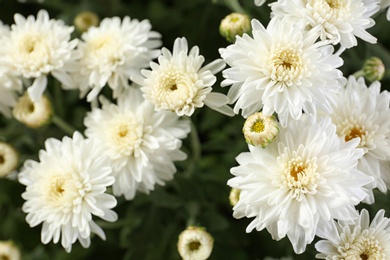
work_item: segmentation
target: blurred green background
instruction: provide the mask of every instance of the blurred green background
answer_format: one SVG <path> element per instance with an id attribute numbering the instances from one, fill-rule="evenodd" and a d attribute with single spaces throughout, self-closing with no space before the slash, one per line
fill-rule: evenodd
<path id="1" fill-rule="evenodd" d="M 107 240 L 103 241 L 97 237 L 93 237 L 91 247 L 84 250 L 79 243 L 74 244 L 72 252 L 68 254 L 61 246 L 50 243 L 44 246 L 40 241 L 40 227 L 30 228 L 24 219 L 25 215 L 21 209 L 23 201 L 20 195 L 25 190 L 23 186 L 12 180 L 0 179 L 0 240 L 13 240 L 22 251 L 23 259 L 149 259 L 181 259 L 176 249 L 177 238 L 180 232 L 189 224 L 204 226 L 214 238 L 214 249 L 210 259 L 262 259 L 266 256 L 276 257 L 291 256 L 295 259 L 315 259 L 314 241 L 303 255 L 294 255 L 290 242 L 286 239 L 277 242 L 272 240 L 267 231 L 245 234 L 245 229 L 252 219 L 233 219 L 228 197 L 230 189 L 226 184 L 227 180 L 232 177 L 229 172 L 231 167 L 236 166 L 235 157 L 247 149 L 241 130 L 244 120 L 238 115 L 230 119 L 207 108 L 196 111 L 191 118 L 198 132 L 192 132 L 183 145 L 183 149 L 188 155 L 188 161 L 177 163 L 178 171 L 174 179 L 164 187 L 157 187 L 150 195 L 138 194 L 133 201 L 126 201 L 122 198 L 118 198 L 118 206 L 114 209 L 119 215 L 119 220 L 115 223 L 98 222 L 106 232 Z M 100 18 L 116 16 L 122 17 L 129 16 L 133 19 L 149 19 L 154 30 L 161 33 L 164 47 L 171 49 L 174 41 L 177 37 L 187 37 L 190 46 L 198 45 L 207 63 L 219 57 L 218 49 L 229 44 L 219 34 L 218 28 L 221 20 L 232 11 L 225 0 L 130 0 L 126 1 L 114 0 L 77 0 L 68 1 L 52 0 L 19 2 L 15 0 L 0 0 L 0 20 L 5 24 L 13 24 L 13 14 L 19 13 L 25 16 L 31 14 L 35 16 L 38 10 L 46 9 L 52 18 L 63 19 L 67 25 L 73 25 L 73 20 L 78 13 L 86 10 L 95 12 Z M 36 130 L 30 129 L 12 119 L 0 117 L 0 139 L 8 142 L 15 146 L 21 154 L 21 163 L 28 158 L 37 159 L 38 150 L 44 148 L 44 141 L 50 137 L 61 138 L 66 134 L 54 125 L 49 125 Z M 372 45 L 360 41 L 358 46 L 343 53 L 345 64 L 341 69 L 346 76 L 359 70 L 369 56 L 379 56 L 384 62 L 386 67 L 390 68 L 390 23 L 385 19 L 385 14 L 381 13 L 375 17 L 377 24 L 369 31 L 378 38 L 378 44 Z M 84 131 L 83 119 L 90 106 L 83 100 L 79 100 L 77 91 L 64 91 L 52 80 L 47 90 L 54 105 L 55 113 L 79 130 Z M 266 24 L 269 20 L 269 6 L 258 7 L 254 6 L 253 0 L 241 0 L 241 5 L 248 14 Z M 374 213 L 379 209 L 390 209 L 390 196 L 376 193 L 376 203 L 372 205 L 358 205 Z M 382 89 L 390 89 L 390 78 L 388 73 L 382 81 Z M 217 83 L 214 90 L 226 93 L 227 89 L 221 88 Z M 194 146 L 198 140 L 202 147 Z M 75 31 L 74 37 L 81 36 Z"/>

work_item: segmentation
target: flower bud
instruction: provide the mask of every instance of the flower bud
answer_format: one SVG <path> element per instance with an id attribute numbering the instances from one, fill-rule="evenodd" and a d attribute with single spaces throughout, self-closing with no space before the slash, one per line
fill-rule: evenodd
<path id="1" fill-rule="evenodd" d="M 378 80 L 378 81 L 382 79 L 385 73 L 385 67 L 381 59 L 377 57 L 370 57 L 370 58 L 366 60 L 364 64 L 362 69 L 364 77 L 370 81 L 372 82 Z"/>
<path id="2" fill-rule="evenodd" d="M 17 152 L 11 145 L 4 142 L 0 142 L 0 177 L 5 177 L 7 176 L 18 167 L 19 156 Z"/>
<path id="3" fill-rule="evenodd" d="M 0 259 L 16 260 L 20 260 L 21 259 L 20 250 L 16 247 L 12 241 L 0 241 Z"/>
<path id="4" fill-rule="evenodd" d="M 260 112 L 258 112 L 248 117 L 244 124 L 243 131 L 246 142 L 251 145 L 256 146 L 260 146 L 264 148 L 275 138 L 279 131 L 278 125 L 275 116 L 265 116 Z"/>
<path id="5" fill-rule="evenodd" d="M 15 119 L 22 123 L 31 128 L 37 128 L 49 123 L 53 112 L 52 107 L 50 102 L 46 96 L 42 96 L 42 98 L 37 102 L 32 101 L 27 93 L 20 97 L 13 109 L 12 113 Z"/>
<path id="6" fill-rule="evenodd" d="M 90 11 L 83 11 L 76 16 L 74 20 L 74 24 L 77 30 L 81 32 L 83 32 L 87 31 L 90 27 L 95 26 L 97 26 L 99 23 L 99 17 L 94 13 Z"/>
<path id="7" fill-rule="evenodd" d="M 246 33 L 250 32 L 251 28 L 250 20 L 248 16 L 244 14 L 238 13 L 232 13 L 228 15 L 221 21 L 219 29 L 220 33 L 226 40 L 230 42 L 234 42 L 237 35 L 241 36 L 245 33 Z"/>
<path id="8" fill-rule="evenodd" d="M 229 195 L 229 199 L 230 203 L 233 207 L 238 203 L 240 196 L 241 191 L 240 189 L 232 188 Z"/>
<path id="9" fill-rule="evenodd" d="M 210 255 L 213 249 L 213 243 L 214 241 L 211 235 L 204 228 L 200 227 L 190 226 L 179 235 L 178 243 L 177 245 L 180 256 L 185 260 L 202 260 L 207 259 Z"/>

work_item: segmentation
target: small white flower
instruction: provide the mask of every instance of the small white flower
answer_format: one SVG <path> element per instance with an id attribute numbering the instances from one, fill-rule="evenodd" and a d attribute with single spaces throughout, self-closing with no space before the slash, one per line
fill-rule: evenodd
<path id="1" fill-rule="evenodd" d="M 39 100 L 46 88 L 47 82 L 47 76 L 49 73 L 62 83 L 64 88 L 68 88 L 74 84 L 69 75 L 69 71 L 78 69 L 74 62 L 77 57 L 77 52 L 73 51 L 77 44 L 77 39 L 70 41 L 73 28 L 65 25 L 63 21 L 51 19 L 46 11 L 42 10 L 38 12 L 36 19 L 32 16 L 26 18 L 19 14 L 14 15 L 15 24 L 11 25 L 11 30 L 7 36 L 2 38 L 0 65 L 7 67 L 11 74 L 33 80 L 32 85 L 28 88 L 28 92 L 32 101 L 39 101 Z"/>
<path id="2" fill-rule="evenodd" d="M 5 177 L 9 175 L 9 174 L 17 168 L 19 161 L 19 156 L 17 152 L 11 145 L 4 142 L 0 142 L 0 177 Z"/>
<path id="3" fill-rule="evenodd" d="M 360 141 L 358 147 L 363 149 L 365 155 L 359 160 L 358 169 L 370 176 L 374 177 L 375 181 L 373 185 L 383 192 L 390 188 L 390 179 L 388 162 L 390 159 L 390 143 L 389 139 L 390 133 L 390 94 L 386 91 L 380 93 L 380 82 L 373 82 L 368 89 L 362 77 L 357 80 L 352 75 L 348 80 L 347 84 L 340 94 L 334 95 L 334 101 L 332 105 L 332 111 L 330 115 L 337 128 L 337 133 L 343 140 L 348 141 L 355 138 Z M 372 187 L 367 187 L 368 198 L 364 201 L 370 203 L 374 203 L 374 197 L 372 191 Z"/>
<path id="4" fill-rule="evenodd" d="M 287 0 L 280 0 L 270 5 L 272 9 L 271 17 L 283 18 L 287 16 L 291 22 L 304 21 L 309 28 L 318 28 L 318 35 L 321 40 L 330 40 L 334 44 L 339 44 L 345 48 L 350 48 L 357 45 L 357 37 L 370 43 L 376 43 L 376 38 L 367 32 L 367 29 L 372 27 L 376 22 L 370 17 L 379 10 L 379 0 L 299 0 L 295 1 Z"/>
<path id="5" fill-rule="evenodd" d="M 114 179 L 111 175 L 111 169 L 107 160 L 103 155 L 102 147 L 91 140 L 83 138 L 80 133 L 75 132 L 73 138 L 65 137 L 61 141 L 52 138 L 45 141 L 45 150 L 41 150 L 39 154 L 39 162 L 28 160 L 24 163 L 24 168 L 18 175 L 20 183 L 26 185 L 26 190 L 21 196 L 26 200 L 22 209 L 27 213 L 26 220 L 30 226 L 34 227 L 42 223 L 41 239 L 43 244 L 48 244 L 52 239 L 55 244 L 61 239 L 61 243 L 67 252 L 71 251 L 72 245 L 78 239 L 83 247 L 87 248 L 90 244 L 90 236 L 92 232 L 105 239 L 104 231 L 95 223 L 92 217 L 96 216 L 108 221 L 112 222 L 117 220 L 117 214 L 110 209 L 116 206 L 115 196 L 105 193 L 106 189 L 114 183 Z"/>
<path id="6" fill-rule="evenodd" d="M 0 259 L 9 260 L 20 260 L 21 258 L 21 254 L 19 248 L 11 241 L 0 241 Z"/>
<path id="7" fill-rule="evenodd" d="M 154 49 L 161 46 L 160 34 L 151 30 L 151 23 L 147 20 L 139 21 L 136 19 L 131 20 L 127 15 L 122 21 L 119 17 L 107 18 L 102 20 L 99 27 L 90 27 L 88 31 L 81 36 L 82 40 L 79 44 L 79 49 L 83 53 L 80 62 L 82 68 L 73 75 L 76 80 L 81 91 L 81 96 L 85 96 L 88 91 L 92 89 L 87 97 L 87 101 L 91 101 L 95 99 L 103 87 L 107 84 L 113 91 L 113 96 L 117 98 L 129 84 L 128 81 L 131 76 L 140 74 L 140 69 L 148 67 L 150 61 L 159 55 L 161 51 Z"/>
<path id="8" fill-rule="evenodd" d="M 217 111 L 230 116 L 233 115 L 231 108 L 226 105 L 230 100 L 223 94 L 212 92 L 212 87 L 216 81 L 216 77 L 213 75 L 220 71 L 225 67 L 225 63 L 220 58 L 203 67 L 201 66 L 205 60 L 203 56 L 199 54 L 199 48 L 195 45 L 188 53 L 188 46 L 186 38 L 177 38 L 174 43 L 172 54 L 167 48 L 162 48 L 162 54 L 158 59 L 159 64 L 152 62 L 150 64 L 151 70 L 142 70 L 141 73 L 146 78 L 134 77 L 133 80 L 142 86 L 142 90 L 146 99 L 153 104 L 157 110 L 167 110 L 175 112 L 180 116 L 186 115 L 191 116 L 197 108 L 203 107 L 204 104 Z"/>
<path id="9" fill-rule="evenodd" d="M 94 26 L 98 26 L 99 22 L 99 18 L 96 13 L 89 11 L 84 11 L 79 13 L 78 13 L 73 22 L 75 24 L 74 25 L 78 31 L 83 32 L 87 31 L 90 27 Z"/>
<path id="10" fill-rule="evenodd" d="M 265 227 L 275 240 L 281 239 L 287 235 L 296 253 L 303 253 L 307 244 L 312 242 L 317 231 L 323 229 L 324 225 L 333 218 L 347 220 L 358 217 L 354 207 L 368 195 L 361 188 L 368 183 L 373 182 L 372 178 L 356 170 L 357 161 L 363 154 L 363 149 L 356 149 L 358 139 L 345 143 L 337 136 L 335 127 L 329 118 L 323 118 L 317 122 L 311 117 L 305 115 L 299 120 L 292 120 L 286 127 L 282 127 L 275 140 L 265 148 L 249 146 L 250 152 L 242 153 L 236 158 L 240 166 L 232 168 L 231 172 L 235 177 L 228 181 L 228 185 L 241 190 L 239 201 L 234 208 L 233 216 L 237 218 L 247 217 L 254 218 L 245 231 L 249 232 L 255 229 L 261 232 Z"/>
<path id="11" fill-rule="evenodd" d="M 84 123 L 87 128 L 85 132 L 87 136 L 96 140 L 104 149 L 104 155 L 110 159 L 116 181 L 113 186 L 113 191 L 116 196 L 124 195 L 127 200 L 133 199 L 137 190 L 147 193 L 154 189 L 155 184 L 164 185 L 166 181 L 171 180 L 176 170 L 174 161 L 186 159 L 186 154 L 180 150 L 182 139 L 186 137 L 190 130 L 189 120 L 180 120 L 176 114 L 168 111 L 155 111 L 153 105 L 143 99 L 139 90 L 132 87 L 124 92 L 118 99 L 116 104 L 104 102 L 102 108 L 95 108 L 84 118 Z"/>
<path id="12" fill-rule="evenodd" d="M 221 56 L 231 68 L 223 70 L 224 79 L 222 86 L 231 85 L 228 96 L 232 102 L 236 102 L 233 112 L 238 113 L 241 108 L 244 118 L 262 109 L 264 116 L 270 116 L 276 111 L 280 122 L 285 127 L 289 118 L 298 119 L 302 116 L 302 109 L 306 112 L 315 112 L 314 107 L 318 105 L 329 110 L 329 94 L 338 91 L 345 80 L 337 67 L 341 66 L 343 62 L 341 58 L 332 54 L 334 47 L 316 41 L 315 31 L 305 31 L 302 23 L 294 24 L 272 19 L 266 29 L 256 20 L 252 20 L 253 38 L 247 35 L 237 37 L 236 42 L 225 49 L 220 49 Z"/>
<path id="13" fill-rule="evenodd" d="M 348 221 L 349 222 L 344 221 L 332 222 L 331 227 L 324 235 L 325 240 L 321 240 L 315 244 L 315 247 L 319 253 L 315 257 L 319 259 L 338 260 L 374 259 L 380 260 L 390 259 L 390 222 L 389 218 L 384 217 L 385 211 L 383 210 L 378 211 L 371 223 L 368 211 L 364 208 L 360 214 L 359 218 L 352 222 Z"/>
<path id="14" fill-rule="evenodd" d="M 210 256 L 213 249 L 213 245 L 214 239 L 205 229 L 200 227 L 190 226 L 180 234 L 177 245 L 178 251 L 183 260 L 206 260 Z"/>
<path id="15" fill-rule="evenodd" d="M 273 140 L 274 140 L 279 131 L 278 124 L 274 116 L 264 116 L 261 112 L 257 112 L 247 118 L 244 124 L 243 129 L 244 136 L 247 143 L 256 146 L 260 146 L 264 148 Z"/>
<path id="16" fill-rule="evenodd" d="M 51 103 L 48 98 L 44 94 L 41 98 L 37 103 L 32 101 L 27 93 L 19 98 L 12 111 L 13 117 L 20 122 L 31 128 L 37 128 L 49 123 L 50 120 L 53 113 Z"/>

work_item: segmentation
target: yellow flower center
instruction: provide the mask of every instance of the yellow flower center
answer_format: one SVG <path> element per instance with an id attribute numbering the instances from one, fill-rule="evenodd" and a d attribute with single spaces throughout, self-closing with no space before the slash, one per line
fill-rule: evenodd
<path id="1" fill-rule="evenodd" d="M 259 120 L 255 122 L 252 126 L 251 131 L 254 132 L 259 133 L 263 131 L 265 126 L 264 125 L 263 120 Z"/>

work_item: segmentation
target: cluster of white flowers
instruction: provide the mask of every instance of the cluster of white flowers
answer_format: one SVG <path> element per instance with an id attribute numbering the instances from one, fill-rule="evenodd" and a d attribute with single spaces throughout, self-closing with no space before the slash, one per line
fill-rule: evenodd
<path id="1" fill-rule="evenodd" d="M 23 211 L 27 213 L 26 221 L 33 227 L 42 224 L 42 242 L 46 244 L 52 240 L 55 244 L 61 239 L 62 246 L 69 252 L 77 239 L 83 247 L 89 247 L 91 234 L 95 233 L 104 240 L 105 234 L 92 217 L 98 217 L 111 222 L 118 218 L 113 209 L 116 205 L 116 196 L 124 196 L 127 201 L 133 199 L 138 191 L 148 194 L 157 185 L 163 185 L 174 177 L 176 170 L 175 161 L 184 160 L 187 156 L 181 149 L 182 141 L 190 131 L 190 120 L 181 116 L 191 116 L 197 108 L 201 108 L 204 104 L 222 113 L 232 116 L 233 110 L 227 105 L 230 101 L 225 94 L 211 92 L 217 80 L 215 74 L 221 71 L 226 65 L 222 59 L 218 59 L 203 67 L 204 59 L 196 45 L 188 51 L 187 39 L 177 38 L 171 53 L 167 48 L 158 49 L 161 45 L 160 34 L 152 30 L 149 21 L 115 17 L 103 19 L 100 24 L 83 25 L 82 39 L 70 39 L 74 28 L 66 25 L 60 20 L 50 19 L 47 11 L 41 10 L 36 16 L 23 17 L 19 13 L 14 16 L 15 23 L 10 28 L 0 23 L 0 86 L 2 93 L 0 100 L 0 111 L 5 115 L 13 117 L 30 128 L 38 128 L 53 121 L 58 120 L 45 93 L 50 76 L 61 83 L 64 90 L 79 89 L 81 99 L 87 94 L 87 102 L 93 102 L 92 109 L 84 118 L 85 136 L 76 131 L 72 137 L 64 137 L 61 141 L 50 138 L 45 141 L 45 149 L 39 152 L 39 161 L 26 160 L 18 175 L 18 181 L 27 187 L 22 196 L 25 200 Z M 17 167 L 18 157 L 7 150 L 0 156 L 4 176 Z M 113 100 L 99 94 L 106 85 L 111 89 Z M 157 57 L 159 64 L 152 62 Z"/>
<path id="2" fill-rule="evenodd" d="M 287 236 L 297 254 L 303 253 L 316 236 L 326 239 L 317 244 L 318 258 L 327 259 L 390 259 L 389 243 L 390 235 L 389 221 L 381 210 L 370 225 L 367 211 L 357 212 L 355 206 L 362 202 L 372 204 L 375 200 L 373 190 L 377 188 L 384 193 L 390 188 L 390 93 L 382 90 L 378 80 L 367 86 L 363 77 L 350 76 L 347 80 L 339 69 L 344 63 L 339 54 L 359 44 L 356 38 L 375 44 L 377 39 L 365 30 L 375 25 L 373 17 L 380 9 L 381 2 L 377 0 L 342 1 L 279 0 L 269 4 L 272 10 L 270 23 L 265 27 L 253 18 L 251 35 L 236 36 L 235 43 L 220 49 L 220 54 L 230 67 L 224 70 L 222 86 L 230 86 L 228 96 L 234 105 L 234 111 L 237 115 L 240 110 L 249 123 L 243 129 L 250 151 L 239 154 L 236 159 L 239 165 L 230 169 L 234 177 L 228 180 L 228 185 L 240 192 L 233 204 L 233 216 L 237 218 L 253 218 L 246 231 L 266 229 L 276 241 Z M 265 116 L 277 116 L 280 125 L 275 127 L 275 122 L 263 120 Z M 251 119 L 257 113 L 262 113 L 263 118 Z M 340 50 L 335 52 L 333 46 L 339 44 Z M 386 8 L 390 3 L 382 3 L 382 9 Z M 258 6 L 265 1 L 255 1 Z"/>
<path id="3" fill-rule="evenodd" d="M 49 138 L 40 152 L 38 161 L 26 160 L 18 174 L 18 181 L 25 186 L 23 211 L 31 228 L 42 224 L 41 239 L 44 244 L 60 242 L 68 253 L 77 240 L 85 247 L 89 247 L 91 233 L 105 239 L 105 232 L 95 221 L 96 216 L 111 223 L 117 220 L 115 196 L 123 196 L 127 200 L 135 199 L 137 191 L 148 194 L 157 186 L 172 180 L 177 170 L 174 162 L 184 160 L 188 157 L 181 149 L 183 140 L 190 132 L 190 117 L 204 105 L 227 116 L 241 113 L 247 120 L 242 129 L 250 151 L 239 154 L 236 159 L 239 165 L 231 169 L 233 177 L 226 182 L 232 187 L 231 200 L 234 218 L 254 218 L 245 231 L 266 229 L 276 241 L 288 237 L 296 254 L 303 253 L 316 236 L 325 239 L 317 243 L 318 259 L 390 259 L 390 222 L 381 209 L 370 225 L 367 210 L 359 212 L 355 208 L 360 202 L 375 203 L 374 188 L 384 193 L 390 188 L 390 95 L 377 81 L 367 86 L 363 77 L 345 77 L 340 69 L 344 61 L 339 55 L 358 44 L 358 38 L 369 43 L 376 43 L 376 38 L 366 31 L 376 24 L 372 16 L 390 5 L 387 1 L 371 0 L 279 0 L 269 4 L 272 10 L 270 22 L 265 26 L 255 19 L 245 29 L 228 31 L 229 46 L 219 49 L 220 58 L 203 65 L 206 60 L 196 45 L 190 48 L 186 38 L 176 38 L 171 51 L 162 46 L 161 35 L 153 30 L 149 21 L 115 17 L 80 25 L 82 33 L 80 39 L 72 39 L 73 28 L 60 20 L 51 19 L 46 11 L 40 10 L 36 17 L 16 14 L 10 28 L 0 23 L 0 112 L 34 129 L 46 124 L 55 116 L 45 91 L 49 92 L 49 79 L 57 80 L 64 90 L 76 89 L 93 107 L 84 117 L 85 137 L 79 131 L 61 140 Z M 206 259 L 211 255 L 214 239 L 202 228 L 190 227 L 179 236 L 178 250 L 183 259 Z M 4 143 L 0 160 L 4 176 L 15 169 L 19 163 L 17 153 Z M 221 87 L 229 87 L 228 94 L 212 92 L 220 71 L 223 77 Z M 256 6 L 263 6 L 265 0 L 254 0 Z M 105 97 L 104 87 L 113 94 Z M 390 8 L 386 15 L 390 21 Z M 335 44 L 341 48 L 336 53 Z"/>

